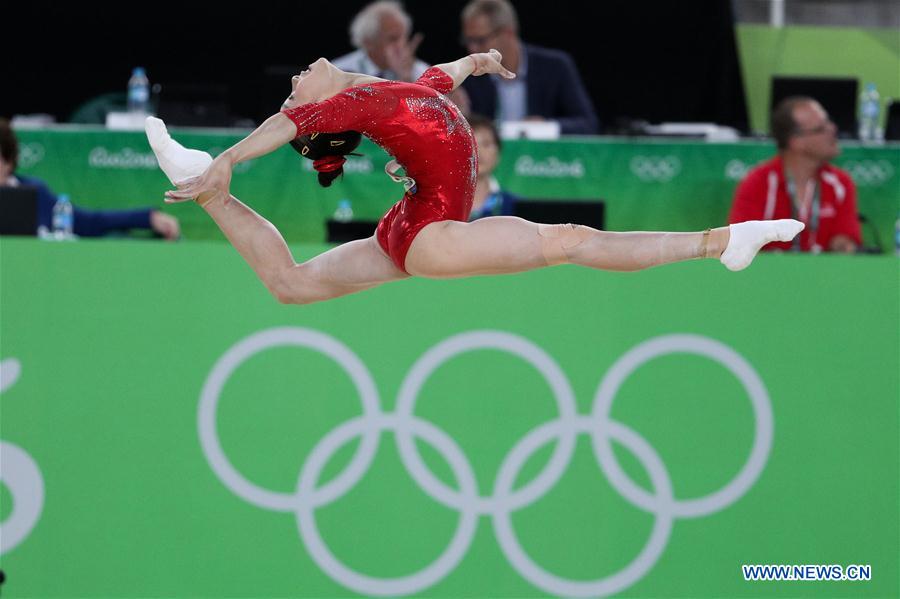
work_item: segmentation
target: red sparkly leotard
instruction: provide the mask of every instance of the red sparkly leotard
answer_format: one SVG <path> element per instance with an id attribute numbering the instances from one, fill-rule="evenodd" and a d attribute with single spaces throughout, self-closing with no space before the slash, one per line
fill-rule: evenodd
<path id="1" fill-rule="evenodd" d="M 322 102 L 307 104 L 283 111 L 297 126 L 297 137 L 315 132 L 330 133 L 354 130 L 367 136 L 393 156 L 416 183 L 384 216 L 378 224 L 376 236 L 380 245 L 398 267 L 405 271 L 406 256 L 413 239 L 423 227 L 432 222 L 447 220 L 467 221 L 472 204 L 477 174 L 476 144 L 470 127 L 455 105 L 444 95 L 452 90 L 453 80 L 439 68 L 431 67 L 414 83 L 389 81 L 373 83 L 349 88 Z"/>

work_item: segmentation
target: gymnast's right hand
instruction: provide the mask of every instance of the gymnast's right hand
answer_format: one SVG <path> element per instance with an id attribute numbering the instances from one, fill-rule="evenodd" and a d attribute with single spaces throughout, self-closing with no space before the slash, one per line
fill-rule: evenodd
<path id="1" fill-rule="evenodd" d="M 177 182 L 178 189 L 167 191 L 165 195 L 165 203 L 172 203 L 188 201 L 197 198 L 203 194 L 213 193 L 211 198 L 222 193 L 226 199 L 230 197 L 229 191 L 232 174 L 233 163 L 227 153 L 222 153 L 214 160 L 202 175 Z"/>

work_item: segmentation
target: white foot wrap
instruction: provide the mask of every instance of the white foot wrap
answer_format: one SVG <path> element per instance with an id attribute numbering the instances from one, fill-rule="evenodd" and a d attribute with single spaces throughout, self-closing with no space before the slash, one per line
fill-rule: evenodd
<path id="1" fill-rule="evenodd" d="M 804 229 L 805 225 L 801 222 L 791 219 L 783 219 L 770 221 L 750 221 L 729 225 L 730 237 L 727 247 L 721 256 L 720 260 L 729 270 L 738 271 L 748 267 L 760 249 L 768 243 L 775 241 L 790 241 Z"/>
<path id="2" fill-rule="evenodd" d="M 209 166 L 213 160 L 210 154 L 197 150 L 187 149 L 171 138 L 163 121 L 154 117 L 147 117 L 145 124 L 145 129 L 151 147 L 155 154 L 161 169 L 172 183 L 176 185 L 184 180 L 203 174 Z"/>

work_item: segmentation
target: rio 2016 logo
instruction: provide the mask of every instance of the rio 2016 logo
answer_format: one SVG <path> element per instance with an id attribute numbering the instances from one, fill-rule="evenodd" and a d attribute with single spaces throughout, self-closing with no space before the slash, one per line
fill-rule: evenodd
<path id="1" fill-rule="evenodd" d="M 641 580 L 653 567 L 666 548 L 675 520 L 703 517 L 721 511 L 740 499 L 756 481 L 767 463 L 773 439 L 773 417 L 768 392 L 756 371 L 740 354 L 718 341 L 697 335 L 679 334 L 654 337 L 630 349 L 611 366 L 597 388 L 591 413 L 579 415 L 571 383 L 555 360 L 537 345 L 520 336 L 496 330 L 472 331 L 451 336 L 428 350 L 415 362 L 402 383 L 394 412 L 383 411 L 373 376 L 358 356 L 340 341 L 319 331 L 292 327 L 263 330 L 236 343 L 216 362 L 201 391 L 198 415 L 198 431 L 203 451 L 213 471 L 230 491 L 245 501 L 264 510 L 294 513 L 300 537 L 312 559 L 325 574 L 346 588 L 367 595 L 395 596 L 423 592 L 453 572 L 468 552 L 482 515 L 491 519 L 497 544 L 513 569 L 533 586 L 552 594 L 577 597 L 600 596 L 620 592 Z M 295 492 L 271 491 L 250 481 L 231 464 L 218 438 L 216 417 L 220 394 L 231 376 L 244 362 L 266 349 L 292 346 L 316 350 L 334 361 L 348 374 L 359 395 L 363 412 L 322 436 L 300 467 Z M 669 472 L 655 448 L 634 429 L 611 418 L 612 402 L 626 379 L 645 363 L 661 356 L 681 353 L 707 357 L 729 370 L 743 386 L 750 400 L 755 420 L 753 448 L 737 474 L 718 490 L 700 498 L 675 498 Z M 331 551 L 316 526 L 316 510 L 339 500 L 361 480 L 372 464 L 383 432 L 392 432 L 404 467 L 423 492 L 436 502 L 459 513 L 456 531 L 446 545 L 442 540 L 438 557 L 419 571 L 403 576 L 382 579 L 352 570 Z M 505 352 L 530 364 L 545 379 L 555 398 L 558 416 L 528 432 L 505 454 L 489 495 L 478 490 L 473 465 L 457 441 L 433 423 L 415 415 L 417 396 L 432 373 L 450 359 L 467 352 L 486 349 Z M 589 436 L 599 469 L 624 500 L 656 517 L 648 540 L 636 557 L 617 573 L 593 580 L 572 580 L 554 574 L 533 560 L 520 544 L 511 515 L 539 500 L 557 484 L 569 465 L 579 435 Z M 612 450 L 613 440 L 632 452 L 649 476 L 652 493 L 635 483 L 619 464 Z M 457 488 L 448 486 L 426 466 L 415 440 L 431 445 L 451 467 Z M 542 472 L 522 487 L 514 488 L 520 471 L 536 452 L 555 440 L 556 446 Z M 358 437 L 359 446 L 346 468 L 324 485 L 319 482 L 323 469 L 336 452 Z"/>

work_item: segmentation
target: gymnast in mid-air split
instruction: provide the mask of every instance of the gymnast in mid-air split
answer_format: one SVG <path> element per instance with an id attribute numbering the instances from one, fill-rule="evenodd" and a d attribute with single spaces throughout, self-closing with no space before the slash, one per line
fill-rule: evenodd
<path id="1" fill-rule="evenodd" d="M 475 140 L 466 119 L 446 96 L 469 76 L 496 74 L 507 79 L 516 76 L 501 65 L 501 55 L 495 49 L 431 68 L 412 84 L 342 71 L 322 57 L 292 79 L 292 91 L 280 110 L 241 141 L 215 158 L 204 152 L 185 148 L 170 137 L 163 122 L 150 116 L 145 129 L 161 168 L 177 189 L 166 192 L 166 202 L 196 201 L 213 219 L 279 302 L 303 304 L 331 299 L 411 276 L 445 278 L 521 272 L 560 264 L 575 264 L 604 270 L 631 271 L 674 262 L 702 258 L 719 259 L 730 271 L 746 268 L 765 243 L 792 240 L 805 226 L 796 220 L 752 221 L 699 232 L 609 232 L 572 224 L 538 224 L 514 217 L 498 216 L 467 222 L 473 199 L 478 165 Z M 265 155 L 288 143 L 313 162 L 321 184 L 328 186 L 342 171 L 342 165 L 361 140 L 360 133 L 371 139 L 395 158 L 390 174 L 407 188 L 402 198 L 383 216 L 373 237 L 344 244 L 301 263 L 295 261 L 278 229 L 229 193 L 233 165 Z"/>

